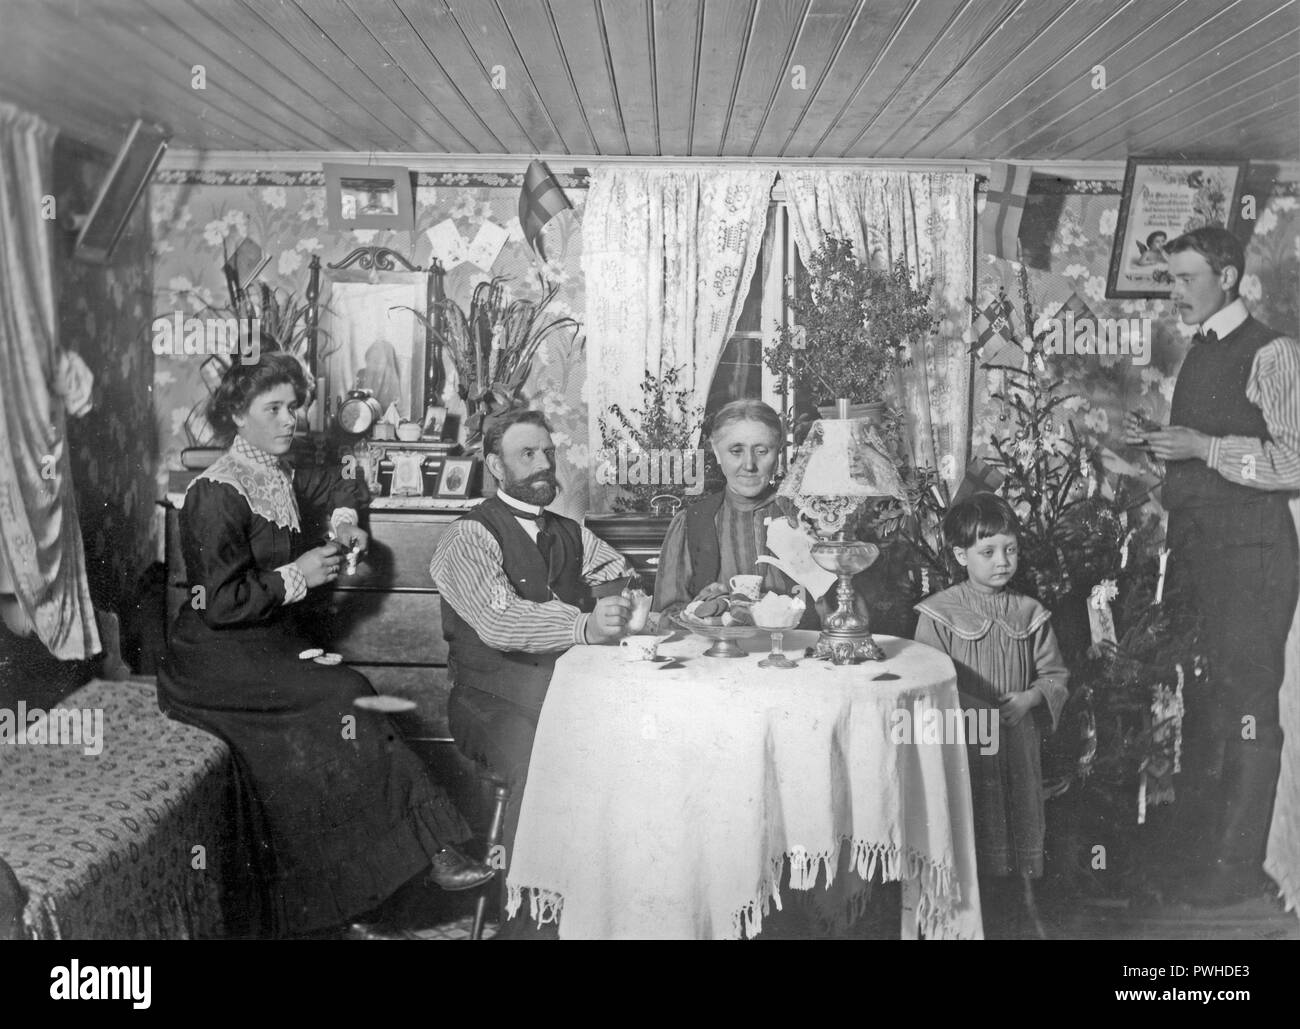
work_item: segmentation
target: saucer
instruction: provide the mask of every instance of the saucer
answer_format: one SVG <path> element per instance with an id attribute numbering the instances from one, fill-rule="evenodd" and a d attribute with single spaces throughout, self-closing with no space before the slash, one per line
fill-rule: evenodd
<path id="1" fill-rule="evenodd" d="M 354 706 L 366 710 L 390 714 L 415 710 L 417 705 L 414 701 L 389 695 L 360 696 L 353 700 Z"/>

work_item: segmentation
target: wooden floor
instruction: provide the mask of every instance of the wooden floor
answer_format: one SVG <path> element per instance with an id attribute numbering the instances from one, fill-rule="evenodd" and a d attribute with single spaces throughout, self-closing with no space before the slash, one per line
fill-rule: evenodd
<path id="1" fill-rule="evenodd" d="M 1295 912 L 1284 912 L 1280 903 L 1261 898 L 1210 913 L 1179 905 L 1139 912 L 1123 904 L 1090 902 L 1076 906 L 1072 912 L 1045 915 L 1044 927 L 1050 940 L 1129 941 L 1300 940 L 1300 919 Z M 888 938 L 891 934 L 881 932 L 879 922 L 856 926 L 846 933 L 827 934 L 798 919 L 778 919 L 770 923 L 760 939 L 822 939 L 831 938 L 874 939 Z M 450 915 L 443 921 L 435 914 L 431 920 L 437 924 L 410 926 L 420 938 L 432 940 L 470 939 L 471 917 L 467 914 Z M 491 938 L 495 933 L 495 926 L 489 923 L 484 937 Z"/>
<path id="2" fill-rule="evenodd" d="M 1050 938 L 1060 939 L 1137 941 L 1146 940 L 1300 940 L 1300 919 L 1295 912 L 1284 912 L 1280 901 L 1261 898 L 1214 911 L 1195 909 L 1185 905 L 1175 905 L 1139 911 L 1122 904 L 1099 904 L 1095 902 L 1078 905 L 1072 912 L 1047 919 L 1046 929 Z"/>

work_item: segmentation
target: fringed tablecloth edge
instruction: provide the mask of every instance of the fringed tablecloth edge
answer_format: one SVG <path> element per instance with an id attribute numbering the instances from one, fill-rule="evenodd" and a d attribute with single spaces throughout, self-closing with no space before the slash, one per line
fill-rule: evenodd
<path id="1" fill-rule="evenodd" d="M 1285 910 L 1294 913 L 1300 919 L 1300 881 L 1290 876 L 1274 862 L 1265 862 L 1265 871 L 1274 881 Z"/>
<path id="2" fill-rule="evenodd" d="M 507 917 L 512 918 L 517 916 L 522 905 L 523 892 L 529 892 L 529 917 L 540 926 L 552 921 L 558 926 L 563 904 L 563 896 L 557 891 L 536 887 L 507 884 Z"/>
<path id="3" fill-rule="evenodd" d="M 920 886 L 916 917 L 920 931 L 929 939 L 961 939 L 955 925 L 954 910 L 961 901 L 961 891 L 952 866 L 947 863 L 938 863 L 920 852 L 890 844 L 869 843 L 861 839 L 843 837 L 835 847 L 812 854 L 802 848 L 795 848 L 774 859 L 754 898 L 732 914 L 731 939 L 751 939 L 761 931 L 763 917 L 773 902 L 781 911 L 780 882 L 785 861 L 790 861 L 790 888 L 807 891 L 813 889 L 824 866 L 827 874 L 826 889 L 833 883 L 842 845 L 847 842 L 853 849 L 849 869 L 857 872 L 864 881 L 870 881 L 879 868 L 883 882 L 917 879 Z M 860 917 L 868 901 L 864 895 L 856 901 L 856 915 Z"/>

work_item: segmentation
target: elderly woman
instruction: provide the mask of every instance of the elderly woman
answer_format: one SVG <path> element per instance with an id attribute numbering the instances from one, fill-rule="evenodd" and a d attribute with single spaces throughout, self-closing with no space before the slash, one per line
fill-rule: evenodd
<path id="1" fill-rule="evenodd" d="M 189 485 L 180 517 L 181 542 L 192 596 L 176 618 L 159 676 L 159 704 L 167 714 L 224 738 L 233 751 L 236 780 L 231 824 L 242 846 L 230 848 L 225 871 L 253 907 L 230 913 L 247 919 L 227 927 L 236 935 L 297 936 L 336 931 L 356 939 L 373 935 L 363 917 L 421 872 L 446 889 L 466 889 L 488 880 L 492 870 L 469 861 L 451 846 L 472 835 L 451 802 L 383 716 L 353 703 L 375 694 L 366 678 L 328 658 L 313 659 L 304 601 L 338 577 L 344 548 L 363 550 L 368 538 L 356 523 L 362 485 L 318 470 L 292 468 L 282 461 L 293 440 L 298 412 L 309 394 L 305 374 L 294 356 L 265 352 L 257 365 L 233 364 L 209 404 L 209 421 L 234 439 L 228 451 Z M 336 541 L 319 545 L 328 531 Z"/>
<path id="2" fill-rule="evenodd" d="M 661 613 L 660 621 L 677 612 L 711 582 L 726 583 L 737 574 L 762 574 L 764 589 L 789 594 L 796 585 L 773 565 L 756 561 L 760 555 L 771 553 L 766 549 L 766 519 L 786 516 L 778 505 L 773 478 L 785 435 L 780 415 L 766 403 L 754 400 L 736 400 L 722 407 L 714 417 L 710 442 L 727 483 L 723 491 L 707 495 L 678 513 L 669 526 L 661 551 L 652 610 Z M 813 605 L 809 604 L 800 627 L 817 629 L 821 623 Z"/>

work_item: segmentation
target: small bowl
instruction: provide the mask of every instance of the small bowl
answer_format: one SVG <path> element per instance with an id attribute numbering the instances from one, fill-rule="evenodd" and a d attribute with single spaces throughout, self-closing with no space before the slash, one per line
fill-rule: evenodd
<path id="1" fill-rule="evenodd" d="M 418 441 L 421 437 L 422 429 L 419 423 L 412 421 L 403 421 L 397 426 L 396 433 L 397 437 L 400 441 L 407 442 L 413 442 Z"/>

